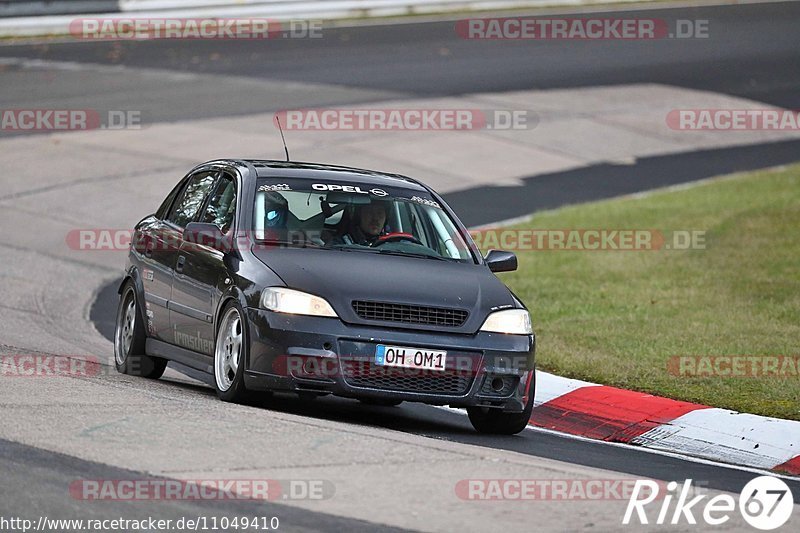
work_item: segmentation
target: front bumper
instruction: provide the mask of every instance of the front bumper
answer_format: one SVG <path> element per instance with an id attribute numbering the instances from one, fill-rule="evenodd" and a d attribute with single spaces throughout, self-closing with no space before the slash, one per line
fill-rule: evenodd
<path id="1" fill-rule="evenodd" d="M 354 398 L 376 398 L 419 402 L 458 407 L 483 406 L 501 409 L 508 412 L 521 412 L 533 391 L 535 335 L 508 335 L 484 332 L 470 335 L 346 324 L 341 319 L 282 314 L 249 307 L 246 311 L 250 346 L 249 359 L 246 363 L 245 384 L 249 389 L 325 393 Z M 373 365 L 377 344 L 395 345 L 448 351 L 445 371 L 423 371 Z"/>

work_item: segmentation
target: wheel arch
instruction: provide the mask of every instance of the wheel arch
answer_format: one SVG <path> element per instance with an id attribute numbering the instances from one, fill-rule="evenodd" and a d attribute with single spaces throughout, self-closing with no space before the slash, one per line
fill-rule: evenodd
<path id="1" fill-rule="evenodd" d="M 246 315 L 247 303 L 243 292 L 238 287 L 233 286 L 223 293 L 216 308 L 213 320 L 214 344 L 216 350 L 216 345 L 219 326 L 223 311 L 230 302 L 238 302 L 243 311 L 242 319 L 247 321 Z M 245 369 L 249 368 L 249 347 L 248 345 L 247 356 Z M 249 330 L 246 334 L 247 341 L 250 342 Z"/>
<path id="2" fill-rule="evenodd" d="M 137 268 L 132 266 L 125 274 L 119 284 L 117 290 L 117 292 L 122 298 L 123 290 L 129 281 L 133 284 L 137 300 L 137 304 L 144 304 L 142 305 L 137 305 L 137 311 L 142 324 L 147 324 L 146 309 L 146 302 L 144 290 L 143 281 Z M 145 326 L 145 337 L 149 336 L 148 328 Z"/>

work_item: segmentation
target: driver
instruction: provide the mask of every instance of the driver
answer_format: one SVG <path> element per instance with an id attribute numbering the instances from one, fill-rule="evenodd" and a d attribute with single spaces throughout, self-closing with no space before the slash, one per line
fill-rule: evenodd
<path id="1" fill-rule="evenodd" d="M 387 206 L 385 202 L 373 200 L 370 204 L 360 205 L 356 207 L 353 218 L 340 235 L 334 238 L 333 244 L 356 244 L 368 246 L 372 245 L 377 241 L 384 229 L 387 217 Z"/>

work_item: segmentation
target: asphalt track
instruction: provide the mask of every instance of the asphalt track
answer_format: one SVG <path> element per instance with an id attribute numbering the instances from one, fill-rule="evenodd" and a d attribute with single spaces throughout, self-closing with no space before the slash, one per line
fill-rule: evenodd
<path id="1" fill-rule="evenodd" d="M 186 97 L 185 87 L 166 79 L 163 85 L 135 81 L 110 87 L 100 73 L 82 72 L 79 78 L 36 76 L 5 78 L 0 106 L 68 107 L 88 95 L 99 109 L 141 108 L 150 122 L 254 113 L 296 107 L 379 101 L 389 97 L 416 98 L 536 88 L 561 88 L 655 82 L 729 94 L 788 108 L 800 108 L 800 5 L 795 2 L 626 13 L 635 16 L 710 20 L 711 39 L 680 41 L 578 43 L 572 42 L 470 42 L 457 38 L 450 22 L 331 29 L 324 40 L 199 42 L 43 43 L 0 46 L 0 57 L 126 66 L 129 72 L 152 69 L 209 73 L 210 87 Z M 737 492 L 754 474 L 722 466 L 697 463 L 622 447 L 580 441 L 530 429 L 519 437 L 489 438 L 476 435 L 463 415 L 425 406 L 407 405 L 397 408 L 370 408 L 332 397 L 310 402 L 278 397 L 258 407 L 308 418 L 403 432 L 421 436 L 660 479 L 696 479 L 715 489 Z M 645 190 L 731 172 L 768 167 L 800 160 L 800 142 L 781 142 L 646 158 L 629 165 L 603 165 L 537 176 L 518 187 L 480 187 L 452 193 L 447 197 L 468 225 L 483 224 L 547 208 Z M 76 477 L 116 479 L 143 475 L 13 442 L 1 440 L 0 461 L 4 475 L 2 509 L 55 515 L 76 505 L 63 492 L 63 485 Z M 295 529 L 373 529 L 377 524 L 289 507 L 279 509 Z M 333 84 L 355 90 L 342 95 L 310 91 L 274 103 L 258 86 L 259 80 Z M 117 298 L 111 285 L 100 286 L 89 316 L 107 338 Z M 196 508 L 154 503 L 151 513 L 165 517 L 201 513 L 251 511 L 246 508 Z M 219 75 L 255 80 L 232 98 L 220 98 Z M 168 383 L 152 385 L 167 393 L 172 388 L 205 399 L 213 393 L 208 388 Z M 98 516 L 125 512 L 125 502 L 92 508 Z M 796 501 L 800 501 L 800 482 L 790 482 Z M 28 490 L 10 490 L 15 484 Z"/>
<path id="2" fill-rule="evenodd" d="M 276 516 L 297 531 L 328 531 L 342 529 L 359 532 L 382 531 L 390 532 L 403 530 L 375 523 L 339 517 L 322 513 L 315 513 L 278 504 L 252 501 L 183 501 L 157 501 L 132 504 L 124 501 L 106 502 L 102 507 L 80 506 L 63 489 L 76 479 L 152 479 L 153 477 L 36 448 L 0 439 L 0 468 L 4 473 L 4 484 L 11 485 L 14 481 L 26 483 L 27 490 L 3 491 L 3 507 L 5 516 L 25 510 L 50 518 L 74 516 L 75 508 L 80 508 L 80 518 L 104 520 L 111 517 L 132 520 L 141 520 L 149 516 L 176 521 L 184 517 L 205 517 L 209 519 L 233 516 Z M 31 505 L 32 492 L 41 504 L 37 507 Z"/>
<path id="3" fill-rule="evenodd" d="M 326 29 L 322 39 L 226 40 L 178 40 L 42 43 L 0 46 L 0 57 L 19 57 L 199 73 L 270 81 L 279 80 L 356 88 L 375 95 L 396 94 L 406 98 L 457 95 L 470 93 L 648 83 L 662 83 L 744 97 L 791 109 L 800 108 L 800 70 L 797 66 L 800 35 L 797 31 L 800 8 L 796 2 L 614 12 L 616 18 L 662 18 L 673 28 L 675 19 L 708 20 L 709 38 L 632 41 L 613 40 L 599 41 L 464 40 L 456 34 L 454 21 Z M 113 109 L 140 108 L 148 122 L 271 111 L 287 108 L 286 102 L 274 100 L 256 87 L 227 99 L 223 88 L 187 99 L 163 93 L 161 85 L 128 83 L 111 86 L 88 73 L 76 85 L 42 77 L 37 85 L 4 87 L 0 102 L 4 106 L 35 96 L 39 103 L 66 103 L 90 96 L 95 107 Z M 327 96 L 317 94 L 291 102 L 296 107 L 319 105 Z"/>

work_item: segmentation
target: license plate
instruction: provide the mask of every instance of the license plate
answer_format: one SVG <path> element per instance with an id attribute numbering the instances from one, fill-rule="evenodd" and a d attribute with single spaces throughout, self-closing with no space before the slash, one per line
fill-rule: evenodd
<path id="1" fill-rule="evenodd" d="M 441 351 L 410 347 L 382 345 L 376 346 L 375 365 L 419 369 L 434 370 L 445 371 L 446 351 Z"/>

